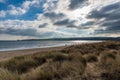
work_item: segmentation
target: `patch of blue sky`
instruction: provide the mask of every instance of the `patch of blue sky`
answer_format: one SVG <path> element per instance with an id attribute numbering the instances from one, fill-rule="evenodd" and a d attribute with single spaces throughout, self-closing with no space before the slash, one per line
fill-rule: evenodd
<path id="1" fill-rule="evenodd" d="M 35 20 L 37 18 L 37 14 L 43 13 L 43 9 L 35 8 L 36 7 L 31 7 L 31 9 L 29 9 L 29 10 L 26 14 L 20 15 L 15 15 L 17 16 L 13 15 L 8 15 L 5 17 L 1 17 L 0 20 L 8 20 L 6 19 L 15 20 L 17 19 L 22 20 Z"/>
<path id="2" fill-rule="evenodd" d="M 7 10 L 8 8 L 7 4 L 5 3 L 0 3 L 0 11 L 3 10 Z"/>
<path id="3" fill-rule="evenodd" d="M 0 10 L 8 10 L 9 9 L 9 5 L 13 5 L 17 7 L 20 6 L 21 6 L 21 4 L 26 0 L 6 0 L 4 1 L 6 2 L 0 3 Z"/>
<path id="4" fill-rule="evenodd" d="M 42 0 L 39 4 L 39 6 L 30 6 L 30 8 L 25 14 L 21 15 L 9 15 L 9 14 L 4 17 L 0 17 L 0 20 L 4 20 L 8 19 L 13 20 L 19 19 L 20 20 L 35 20 L 37 18 L 37 14 L 40 14 L 41 13 L 42 15 L 43 11 L 43 7 L 42 7 L 46 1 L 47 0 Z M 0 12 L 2 10 L 6 11 L 10 9 L 11 8 L 7 6 L 12 5 L 13 5 L 17 7 L 20 7 L 23 2 L 27 0 L 6 0 L 6 2 L 4 3 L 0 3 Z M 28 0 L 31 1 L 33 0 Z"/>
<path id="5" fill-rule="evenodd" d="M 13 5 L 17 7 L 21 5 L 24 1 L 27 1 L 25 0 L 6 0 L 6 3 L 10 5 Z"/>

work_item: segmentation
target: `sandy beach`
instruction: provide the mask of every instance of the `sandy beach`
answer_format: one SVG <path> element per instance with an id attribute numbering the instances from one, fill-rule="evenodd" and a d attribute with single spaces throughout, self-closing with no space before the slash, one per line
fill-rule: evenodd
<path id="1" fill-rule="evenodd" d="M 119 75 L 120 69 L 120 42 L 114 41 L 105 41 L 107 42 L 103 42 L 86 44 L 79 45 L 67 46 L 56 47 L 46 48 L 32 49 L 24 50 L 6 51 L 0 52 L 0 80 L 60 80 L 58 79 L 63 80 L 90 80 L 88 79 L 95 80 L 119 80 L 120 78 L 120 73 Z"/>
<path id="2" fill-rule="evenodd" d="M 23 50 L 19 50 L 7 51 L 0 51 L 0 61 L 6 60 L 14 57 L 19 56 L 25 55 L 32 54 L 39 52 L 46 51 L 59 50 L 65 48 L 65 46 L 60 46 L 62 47 L 56 47 L 42 48 L 28 49 Z"/>

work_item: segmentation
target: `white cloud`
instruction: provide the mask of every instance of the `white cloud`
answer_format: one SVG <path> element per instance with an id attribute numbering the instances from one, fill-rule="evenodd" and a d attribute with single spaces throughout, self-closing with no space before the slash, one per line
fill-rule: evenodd
<path id="1" fill-rule="evenodd" d="M 38 27 L 40 23 L 40 21 L 31 21 L 17 20 L 7 20 L 3 21 L 0 21 L 0 25 L 1 25 L 5 28 L 12 28 L 21 29 L 34 28 L 38 28 Z"/>
<path id="2" fill-rule="evenodd" d="M 5 17 L 6 16 L 6 12 L 3 10 L 1 10 L 0 13 L 0 17 Z"/>
<path id="3" fill-rule="evenodd" d="M 33 21 L 15 20 L 11 20 L 1 21 L 0 23 L 1 27 L 0 28 L 4 29 L 9 28 L 17 30 L 21 30 L 32 29 L 36 31 L 37 35 L 31 35 L 33 36 L 41 38 L 61 37 L 73 37 L 78 36 L 76 37 L 98 36 L 119 36 L 119 32 L 118 34 L 111 34 L 107 33 L 94 35 L 95 30 L 105 29 L 103 28 L 105 27 L 100 27 L 99 25 L 93 24 L 92 26 L 88 26 L 89 28 L 84 29 L 82 25 L 81 27 L 80 25 L 85 23 L 89 21 L 92 21 L 92 19 L 87 19 L 86 17 L 89 13 L 91 11 L 95 9 L 100 9 L 100 8 L 113 3 L 113 1 L 116 2 L 120 1 L 120 0 L 103 0 L 105 1 L 99 0 L 89 0 L 89 5 L 85 5 L 84 7 L 78 7 L 72 10 L 69 9 L 69 6 L 71 2 L 71 0 L 47 0 L 45 4 L 43 5 L 44 13 L 37 14 L 37 19 Z M 41 0 L 30 0 L 32 1 L 27 1 L 23 2 L 23 3 L 20 7 L 10 6 L 11 9 L 7 11 L 8 14 L 13 15 L 21 15 L 26 13 L 30 8 L 31 7 L 40 7 L 40 4 L 39 4 Z M 73 24 L 78 27 L 75 27 L 69 28 L 64 25 L 60 26 L 56 25 L 53 24 L 57 21 L 61 21 L 67 19 L 69 19 L 70 21 L 74 21 Z M 44 26 L 46 27 L 39 28 L 39 25 L 46 24 L 46 23 L 49 24 Z M 59 18 L 54 16 L 56 16 L 60 14 L 62 14 L 65 16 Z M 2 11 L 4 12 L 0 12 L 0 14 L 5 16 L 6 14 L 6 12 Z M 49 18 L 44 15 L 47 13 L 52 17 L 49 17 Z M 53 14 L 51 15 L 50 13 L 54 13 L 54 15 Z M 53 19 L 54 17 L 54 21 Z M 97 21 L 96 22 L 97 24 Z"/>
<path id="4" fill-rule="evenodd" d="M 5 3 L 6 0 L 0 0 L 0 3 Z"/>
<path id="5" fill-rule="evenodd" d="M 79 26 L 80 25 L 89 21 L 93 21 L 92 19 L 90 20 L 85 17 L 90 13 L 88 12 L 90 12 L 95 9 L 97 9 L 95 8 L 99 9 L 107 5 L 115 3 L 120 1 L 120 0 L 114 0 L 116 1 L 112 0 L 107 0 L 101 1 L 103 0 L 96 0 L 98 1 L 94 0 L 87 0 L 89 1 L 88 3 L 90 4 L 83 6 L 85 7 L 80 8 L 82 7 L 79 7 L 74 10 L 69 10 L 69 6 L 71 2 L 71 0 L 58 0 L 58 2 L 57 2 L 54 0 L 47 0 L 47 1 L 44 5 L 43 7 L 45 12 L 49 12 L 60 13 L 64 14 L 66 17 L 67 18 L 71 20 L 75 20 L 77 22 L 73 23 L 78 26 L 80 27 L 82 27 L 84 26 Z M 88 26 L 91 28 L 88 28 L 88 32 L 91 33 L 93 32 L 94 34 L 94 30 L 99 29 L 104 29 L 104 27 L 101 28 L 99 25 L 93 24 L 92 26 Z M 43 21 L 47 20 L 46 19 L 45 17 L 45 20 L 44 20 L 43 16 L 44 18 L 44 15 L 38 14 L 38 19 L 42 19 L 42 21 Z M 51 25 L 54 27 L 56 27 L 56 30 L 58 26 L 55 25 Z M 49 24 L 54 23 L 54 21 L 53 21 Z M 59 26 L 60 27 L 61 27 L 63 26 Z M 87 36 L 89 35 L 84 35 Z M 79 28 L 81 29 L 83 28 Z M 76 34 L 75 32 L 74 34 Z"/>
<path id="6" fill-rule="evenodd" d="M 19 8 L 21 7 L 16 7 L 12 5 L 8 6 L 12 9 L 8 10 L 8 13 L 11 15 L 21 15 L 26 13 L 27 11 L 27 9 Z"/>
<path id="7" fill-rule="evenodd" d="M 4 11 L 1 11 L 2 16 L 4 12 L 4 14 L 6 14 L 13 15 L 17 16 L 15 15 L 19 16 L 17 15 L 22 15 L 28 12 L 31 7 L 35 7 L 39 8 L 40 6 L 40 4 L 41 0 L 37 0 L 27 1 L 28 0 L 24 1 L 21 5 L 22 6 L 17 7 L 13 5 L 9 5 L 9 7 L 10 9 L 3 12 Z M 5 0 L 1 0 L 0 2 L 3 2 Z M 5 16 L 6 15 L 4 15 L 4 16 Z M 1 17 L 1 16 L 0 15 L 0 17 Z"/>
<path id="8" fill-rule="evenodd" d="M 37 37 L 25 36 L 14 35 L 4 34 L 0 34 L 0 40 L 16 40 L 29 39 L 35 39 Z"/>
<path id="9" fill-rule="evenodd" d="M 3 30 L 7 32 L 5 33 L 9 33 L 9 36 L 12 36 L 12 34 L 14 39 L 18 39 L 33 38 L 46 38 L 61 37 L 70 37 L 75 35 L 79 35 L 76 33 L 76 34 L 64 31 L 61 31 L 56 28 L 58 27 L 53 26 L 55 25 L 49 24 L 48 26 L 41 28 L 38 27 L 40 26 L 38 25 L 43 24 L 44 20 L 43 22 L 39 21 L 31 21 L 17 20 L 8 20 L 4 21 L 1 21 L 0 23 L 1 27 L 0 25 L 0 30 L 2 30 L 1 33 Z M 31 29 L 36 31 L 34 32 L 30 32 L 27 30 L 32 30 Z M 29 33 L 29 35 L 26 35 L 26 33 Z M 1 34 L 0 36 L 4 34 L 0 33 Z M 75 29 L 72 31 L 76 31 Z M 22 29 L 22 33 L 20 32 Z M 6 35 L 8 34 L 3 33 Z M 1 36 L 0 40 L 2 38 Z M 17 37 L 15 36 L 18 35 Z M 12 31 L 14 32 L 11 32 Z M 14 38 L 15 37 L 17 38 Z"/>

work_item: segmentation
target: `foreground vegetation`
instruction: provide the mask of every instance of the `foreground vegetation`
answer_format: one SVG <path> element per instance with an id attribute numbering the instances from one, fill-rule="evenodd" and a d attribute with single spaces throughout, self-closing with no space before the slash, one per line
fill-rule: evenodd
<path id="1" fill-rule="evenodd" d="M 0 62 L 0 80 L 119 80 L 120 78 L 120 42 L 118 41 L 111 41 L 107 42 L 93 43 L 88 44 L 78 45 L 73 45 L 65 48 L 61 50 L 46 51 L 33 54 L 29 55 L 12 58 L 12 59 Z"/>

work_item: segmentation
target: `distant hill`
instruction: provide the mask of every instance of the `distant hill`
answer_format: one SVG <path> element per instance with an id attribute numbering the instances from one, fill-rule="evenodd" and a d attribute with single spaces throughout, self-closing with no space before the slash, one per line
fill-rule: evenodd
<path id="1" fill-rule="evenodd" d="M 55 41 L 53 40 L 59 41 L 63 41 L 67 40 L 65 41 L 74 40 L 115 40 L 119 41 L 120 39 L 120 37 L 80 37 L 82 38 L 76 37 L 78 38 L 57 38 L 43 39 L 27 39 L 23 41 L 37 41 L 50 40 Z"/>
<path id="2" fill-rule="evenodd" d="M 79 40 L 103 40 L 107 41 L 107 40 L 120 41 L 120 37 L 78 37 L 74 38 L 56 38 L 42 39 L 32 39 L 18 40 L 0 40 L 1 41 L 66 41 Z"/>

